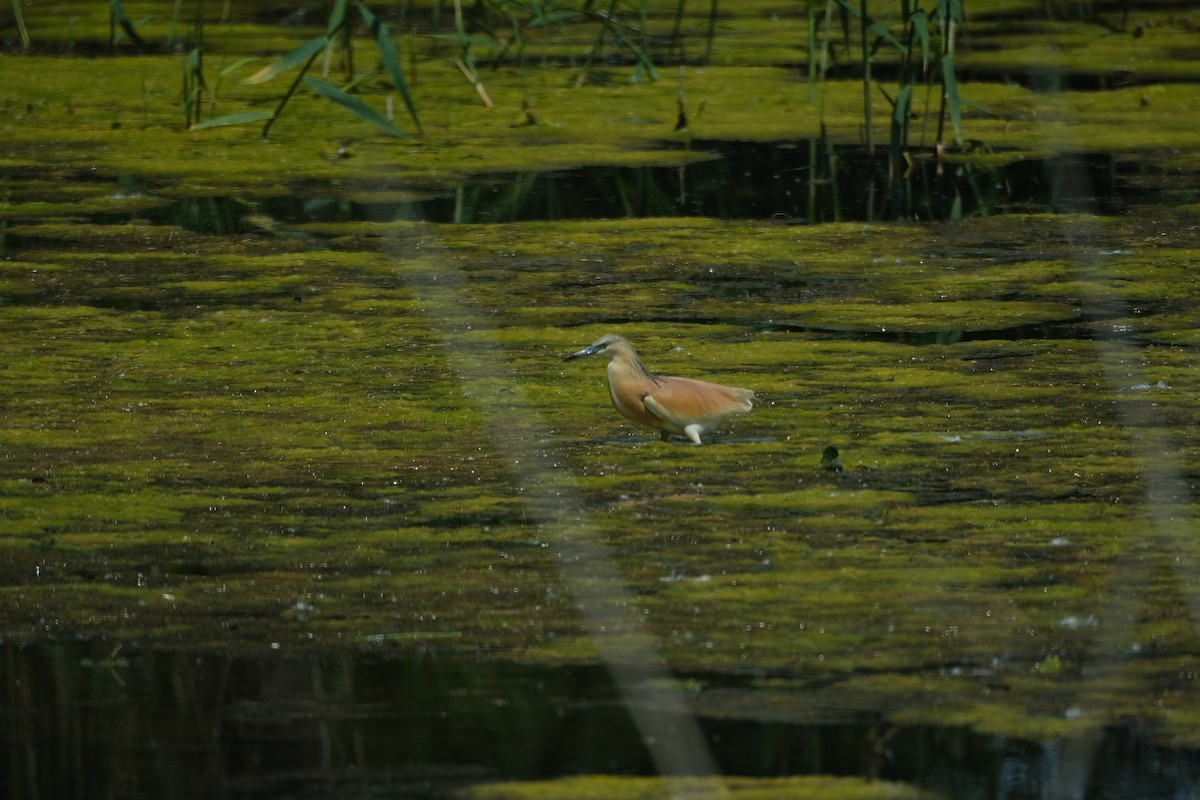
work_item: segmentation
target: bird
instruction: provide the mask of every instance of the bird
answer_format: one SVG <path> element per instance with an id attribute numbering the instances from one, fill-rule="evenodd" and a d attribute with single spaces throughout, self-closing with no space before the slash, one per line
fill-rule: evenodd
<path id="1" fill-rule="evenodd" d="M 838 450 L 835 446 L 829 445 L 823 451 L 821 456 L 820 465 L 821 469 L 827 470 L 839 473 L 843 471 L 843 463 Z"/>
<path id="2" fill-rule="evenodd" d="M 567 356 L 565 360 L 604 353 L 611 357 L 607 369 L 608 384 L 613 405 L 620 414 L 633 421 L 658 429 L 663 441 L 668 441 L 671 434 L 683 435 L 695 445 L 701 444 L 701 435 L 717 426 L 727 415 L 751 412 L 755 398 L 754 391 L 689 378 L 660 375 L 650 372 L 643 364 L 633 346 L 620 335 L 606 334 L 587 347 Z"/>

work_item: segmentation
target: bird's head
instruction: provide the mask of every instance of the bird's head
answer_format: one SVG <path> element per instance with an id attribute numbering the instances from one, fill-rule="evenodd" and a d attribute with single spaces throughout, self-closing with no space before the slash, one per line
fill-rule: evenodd
<path id="1" fill-rule="evenodd" d="M 569 360 L 581 357 L 599 354 L 611 353 L 622 345 L 629 347 L 628 343 L 622 337 L 611 334 L 606 334 L 598 339 L 590 345 L 578 351 L 567 356 L 564 360 Z"/>

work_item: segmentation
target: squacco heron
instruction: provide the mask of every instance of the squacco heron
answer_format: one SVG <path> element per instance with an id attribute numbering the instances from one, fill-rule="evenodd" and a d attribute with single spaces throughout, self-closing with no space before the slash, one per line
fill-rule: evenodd
<path id="1" fill-rule="evenodd" d="M 620 336 L 609 334 L 577 352 L 567 356 L 566 360 L 597 354 L 606 354 L 611 357 L 607 369 L 608 384 L 613 405 L 619 413 L 628 419 L 658 429 L 665 442 L 671 433 L 685 436 L 694 444 L 701 444 L 701 434 L 713 429 L 728 415 L 751 412 L 754 398 L 753 391 L 688 378 L 657 375 L 646 368 L 630 343 Z"/>

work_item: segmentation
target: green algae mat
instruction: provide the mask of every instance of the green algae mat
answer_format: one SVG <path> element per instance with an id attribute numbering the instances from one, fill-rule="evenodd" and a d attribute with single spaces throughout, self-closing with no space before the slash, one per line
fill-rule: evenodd
<path id="1" fill-rule="evenodd" d="M 770 675 L 757 696 L 885 706 L 893 714 L 1033 735 L 1097 722 L 1065 713 L 1091 698 L 1103 720 L 1149 717 L 1171 735 L 1195 741 L 1193 534 L 1195 348 L 1195 220 L 1006 218 L 959 224 L 947 239 L 927 240 L 919 228 L 852 226 L 801 228 L 689 220 L 470 227 L 406 223 L 391 230 L 327 224 L 303 239 L 244 236 L 214 241 L 167 226 L 64 226 L 40 244 L 38 226 L 11 226 L 28 244 L 5 263 L 3 600 L 4 629 L 17 638 L 86 634 L 139 643 L 236 651 L 266 647 L 402 648 L 427 644 L 525 659 L 590 661 L 606 637 L 629 629 L 649 638 L 662 661 L 683 671 Z M 600 363 L 561 361 L 567 353 L 614 329 L 636 341 L 651 368 L 755 388 L 760 406 L 703 447 L 662 443 L 611 409 Z M 579 558 L 610 559 L 629 593 L 602 632 L 573 595 L 593 576 Z M 1038 256 L 1000 264 L 971 245 L 1040 226 Z M 1059 339 L 972 339 L 971 334 L 1040 323 L 1065 325 Z M 960 341 L 907 343 L 883 333 L 958 329 Z M 749 700 L 719 692 L 704 700 L 706 714 L 741 713 Z M 1073 255 L 1073 234 L 1086 230 L 1093 249 L 1086 264 Z M 826 445 L 840 448 L 843 472 L 820 469 Z M 1150 243 L 1124 253 L 1107 245 L 1136 238 Z"/>
<path id="2" fill-rule="evenodd" d="M 647 800 L 669 796 L 680 796 L 702 798 L 801 798 L 820 797 L 835 800 L 850 798 L 857 800 L 919 800 L 935 796 L 908 787 L 884 782 L 865 782 L 858 779 L 820 777 L 758 780 L 742 778 L 718 782 L 701 779 L 677 779 L 613 778 L 605 776 L 581 776 L 555 782 L 509 783 L 485 784 L 474 788 L 461 795 L 467 800 L 525 800 L 535 798 L 571 797 L 577 800 Z"/>
<path id="3" fill-rule="evenodd" d="M 768 219 L 653 218 L 451 225 L 398 214 L 259 214 L 258 202 L 294 195 L 309 209 L 382 201 L 412 204 L 457 190 L 465 176 L 593 165 L 685 164 L 712 157 L 691 138 L 855 141 L 863 95 L 852 78 L 830 78 L 816 107 L 798 82 L 795 50 L 748 52 L 777 17 L 751 3 L 726 31 L 735 46 L 676 80 L 631 82 L 625 71 L 577 88 L 565 54 L 485 74 L 490 109 L 436 40 L 420 39 L 413 90 L 425 136 L 396 140 L 314 96 L 297 96 L 264 141 L 248 126 L 186 132 L 177 96 L 182 55 L 131 54 L 88 60 L 70 52 L 95 46 L 108 18 L 81 11 L 68 28 L 26 11 L 34 52 L 0 55 L 0 326 L 0 639 L 21 644 L 85 637 L 136 649 L 236 655 L 437 653 L 527 662 L 648 666 L 678 702 L 700 718 L 819 722 L 869 710 L 891 724 L 953 726 L 1037 741 L 1142 725 L 1164 746 L 1200 748 L 1200 597 L 1196 519 L 1200 231 L 1194 184 L 1200 146 L 1195 58 L 1177 54 L 1196 34 L 1173 13 L 1159 10 L 1122 33 L 1113 23 L 1016 22 L 999 6 L 971 23 L 1014 44 L 959 53 L 981 79 L 959 86 L 972 100 L 965 130 L 988 146 L 950 159 L 977 166 L 1066 151 L 1135 156 L 1173 204 L 1131 205 L 1119 215 L 1033 211 L 964 219 L 779 226 Z M 607 332 L 628 337 L 651 369 L 755 389 L 759 405 L 700 446 L 661 442 L 611 409 L 602 363 L 562 359 Z M 232 24 L 208 33 L 229 74 L 211 100 L 224 113 L 273 106 L 283 89 L 239 83 L 317 28 L 252 35 Z M 1132 63 L 1144 77 L 1131 84 L 1043 92 L 1004 77 L 1044 63 L 1044 46 L 1061 55 L 1060 72 L 1099 80 Z M 916 797 L 905 785 L 857 783 L 819 788 L 795 785 L 726 787 L 734 795 Z M 475 789 L 472 797 L 619 795 L 601 779 Z M 674 131 L 681 85 L 693 110 L 690 131 Z M 662 784 L 630 782 L 619 796 L 662 796 Z M 827 446 L 839 449 L 841 469 L 822 462 Z"/>

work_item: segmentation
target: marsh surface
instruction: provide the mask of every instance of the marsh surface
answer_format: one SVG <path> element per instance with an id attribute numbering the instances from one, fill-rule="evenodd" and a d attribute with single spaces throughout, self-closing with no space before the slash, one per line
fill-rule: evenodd
<path id="1" fill-rule="evenodd" d="M 1195 795 L 1200 744 L 1200 603 L 1196 523 L 1200 230 L 1195 181 L 1200 125 L 1181 119 L 1196 90 L 1188 80 L 1042 94 L 1008 81 L 969 86 L 992 112 L 966 121 L 989 145 L 939 164 L 922 150 L 904 177 L 865 156 L 841 110 L 862 105 L 853 81 L 827 83 L 828 135 L 819 137 L 791 66 L 708 66 L 688 73 L 688 97 L 710 101 L 691 138 L 672 131 L 677 87 L 608 80 L 567 91 L 562 62 L 487 76 L 496 107 L 513 116 L 532 97 L 540 125 L 497 125 L 435 47 L 421 57 L 425 140 L 385 143 L 355 120 L 306 96 L 265 142 L 243 129 L 183 133 L 175 116 L 179 57 L 3 55 L 29 78 L 1 83 L 7 151 L 0 167 L 0 392 L 0 625 L 6 797 L 334 797 L 357 793 L 504 796 L 490 781 L 564 779 L 529 792 L 653 797 L 662 787 L 614 777 L 713 771 L 768 781 L 778 796 L 1010 798 Z M 600 362 L 561 359 L 609 331 L 632 340 L 651 369 L 756 389 L 761 404 L 701 448 L 661 442 L 611 410 Z M 1188 32 L 1163 20 L 1121 40 L 1140 54 Z M 222 103 L 260 105 L 266 96 L 227 84 Z M 255 38 L 227 27 L 230 58 Z M 821 469 L 821 452 L 839 447 L 843 470 Z M 308 29 L 261 29 L 294 44 Z M 995 51 L 963 52 L 994 73 Z M 729 33 L 767 24 L 750 12 Z"/>

